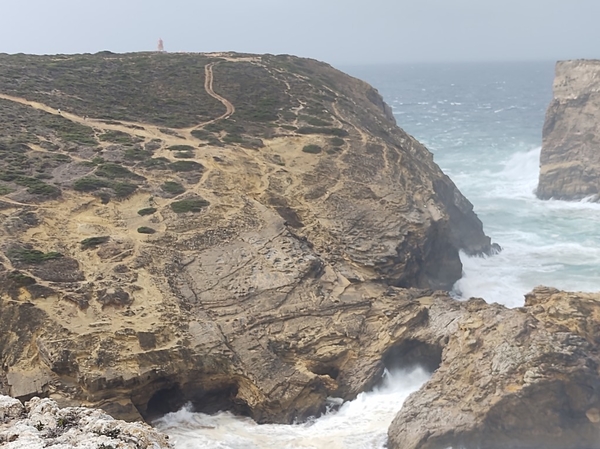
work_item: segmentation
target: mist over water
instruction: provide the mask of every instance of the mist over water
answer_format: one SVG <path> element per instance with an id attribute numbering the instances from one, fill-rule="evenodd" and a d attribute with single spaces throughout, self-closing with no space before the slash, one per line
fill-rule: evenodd
<path id="1" fill-rule="evenodd" d="M 538 178 L 542 128 L 546 109 L 551 99 L 554 62 L 542 63 L 434 64 L 391 66 L 347 67 L 343 70 L 374 85 L 393 108 L 399 126 L 425 144 L 434 154 L 435 160 L 473 204 L 487 234 L 504 248 L 500 254 L 487 258 L 462 256 L 464 275 L 455 285 L 453 294 L 460 298 L 479 297 L 513 307 L 522 305 L 525 294 L 538 284 L 569 290 L 600 291 L 600 204 L 585 202 L 540 201 L 534 196 Z M 211 416 L 192 412 L 187 409 L 168 415 L 155 423 L 159 429 L 170 435 L 176 449 L 206 448 L 239 449 L 279 448 L 374 449 L 385 447 L 387 428 L 409 394 L 419 388 L 429 377 L 429 373 L 418 368 L 410 371 L 387 373 L 382 386 L 309 423 L 293 425 L 258 425 L 251 420 L 223 413 Z"/>

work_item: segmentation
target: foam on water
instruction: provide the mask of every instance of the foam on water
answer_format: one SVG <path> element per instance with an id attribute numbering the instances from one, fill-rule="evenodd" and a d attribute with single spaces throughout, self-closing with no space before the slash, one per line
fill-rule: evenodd
<path id="1" fill-rule="evenodd" d="M 300 448 L 309 449 L 369 449 L 384 448 L 387 438 L 387 429 L 409 394 L 416 390 L 429 379 L 430 373 L 421 368 L 413 368 L 409 370 L 400 370 L 385 373 L 382 384 L 370 392 L 362 393 L 353 401 L 346 402 L 336 411 L 331 411 L 323 416 L 303 424 L 287 425 L 259 425 L 248 418 L 237 417 L 227 412 L 210 415 L 192 412 L 188 407 L 167 415 L 154 423 L 157 428 L 169 435 L 175 449 L 193 449 L 201 447 L 208 449 L 257 449 L 270 447 L 284 449 Z"/>
<path id="2" fill-rule="evenodd" d="M 487 258 L 461 256 L 464 267 L 463 278 L 455 284 L 454 294 L 461 298 L 482 297 L 491 302 L 498 302 L 513 307 L 523 305 L 524 295 L 537 285 L 545 285 L 567 290 L 600 291 L 600 224 L 600 204 L 587 201 L 571 202 L 538 200 L 535 195 L 538 178 L 538 170 L 540 147 L 527 151 L 514 153 L 505 160 L 500 170 L 484 170 L 479 173 L 456 176 L 456 182 L 474 203 L 489 235 L 503 246 L 503 253 Z"/>

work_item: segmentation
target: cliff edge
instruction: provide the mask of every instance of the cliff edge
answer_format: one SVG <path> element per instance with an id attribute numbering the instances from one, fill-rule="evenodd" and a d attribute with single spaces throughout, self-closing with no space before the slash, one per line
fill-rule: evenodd
<path id="1" fill-rule="evenodd" d="M 600 124 L 600 60 L 574 60 L 557 62 L 556 73 L 553 87 L 554 97 L 547 111 L 543 132 L 543 141 L 540 160 L 540 172 L 537 196 L 542 199 L 578 200 L 592 195 L 597 202 L 600 198 Z"/>

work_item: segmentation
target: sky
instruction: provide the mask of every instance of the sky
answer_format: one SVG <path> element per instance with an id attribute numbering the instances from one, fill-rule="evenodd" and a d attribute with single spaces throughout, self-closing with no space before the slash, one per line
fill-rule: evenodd
<path id="1" fill-rule="evenodd" d="M 117 53 L 154 50 L 160 37 L 164 40 L 165 50 L 193 52 L 232 51 L 256 53 L 289 54 L 314 58 L 338 65 L 351 64 L 418 62 L 548 60 L 584 58 L 600 58 L 600 28 L 597 23 L 600 12 L 600 0 L 255 0 L 0 0 L 0 53 L 26 53 L 45 54 L 92 53 L 109 50 Z"/>

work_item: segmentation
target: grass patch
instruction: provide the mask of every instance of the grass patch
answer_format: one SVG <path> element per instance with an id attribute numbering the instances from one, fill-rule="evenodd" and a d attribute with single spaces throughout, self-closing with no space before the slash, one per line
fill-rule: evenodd
<path id="1" fill-rule="evenodd" d="M 94 248 L 109 241 L 110 237 L 108 236 L 97 236 L 95 237 L 90 237 L 83 240 L 80 243 L 83 250 Z"/>
<path id="2" fill-rule="evenodd" d="M 13 192 L 13 190 L 8 187 L 0 185 L 0 196 L 3 196 L 9 194 Z"/>
<path id="3" fill-rule="evenodd" d="M 320 146 L 312 144 L 311 144 L 304 146 L 302 150 L 303 152 L 313 154 L 318 154 L 322 152 L 322 148 Z"/>
<path id="4" fill-rule="evenodd" d="M 202 211 L 206 207 L 211 204 L 207 200 L 201 199 L 185 199 L 187 200 L 175 201 L 170 204 L 172 210 L 176 213 L 194 212 L 194 213 Z"/>
<path id="5" fill-rule="evenodd" d="M 205 168 L 200 164 L 193 161 L 177 161 L 168 165 L 170 169 L 176 172 L 184 172 L 201 171 Z"/>
<path id="6" fill-rule="evenodd" d="M 143 234 L 152 234 L 156 233 L 156 230 L 152 228 L 144 226 L 137 228 L 137 232 Z"/>
<path id="7" fill-rule="evenodd" d="M 52 252 L 46 253 L 42 252 L 42 251 L 24 248 L 14 248 L 8 250 L 6 254 L 11 261 L 15 261 L 22 262 L 28 264 L 38 264 L 47 261 L 56 259 L 64 257 L 63 255 L 57 252 Z"/>
<path id="8" fill-rule="evenodd" d="M 167 181 L 161 185 L 161 189 L 167 193 L 177 195 L 185 192 L 186 190 L 183 185 L 177 182 L 171 181 Z"/>
<path id="9" fill-rule="evenodd" d="M 151 207 L 147 207 L 149 208 L 144 208 L 137 211 L 138 215 L 142 216 L 146 216 L 154 214 L 157 210 L 157 208 Z"/>

